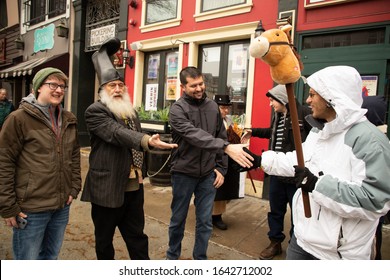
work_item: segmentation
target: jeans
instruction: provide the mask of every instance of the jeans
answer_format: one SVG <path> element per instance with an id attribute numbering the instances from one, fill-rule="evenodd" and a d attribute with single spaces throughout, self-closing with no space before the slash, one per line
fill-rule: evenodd
<path id="1" fill-rule="evenodd" d="M 297 240 L 295 236 L 296 235 L 293 235 L 288 246 L 286 254 L 286 259 L 289 260 L 318 260 L 317 258 L 305 251 L 297 244 Z"/>
<path id="2" fill-rule="evenodd" d="M 292 184 L 281 181 L 278 176 L 270 176 L 270 186 L 269 195 L 270 211 L 268 214 L 268 221 L 269 229 L 268 236 L 270 240 L 283 242 L 285 238 L 285 234 L 283 233 L 284 227 L 284 219 L 287 209 L 287 204 L 289 204 L 291 209 L 293 197 L 296 191 L 296 187 L 295 184 Z M 290 237 L 292 236 L 293 232 L 292 210 L 291 212 L 291 220 Z"/>
<path id="3" fill-rule="evenodd" d="M 13 228 L 13 254 L 15 260 L 57 260 L 63 242 L 65 230 L 69 219 L 69 212 L 70 206 L 66 204 L 64 208 L 50 211 L 38 212 L 37 213 L 25 212 L 28 217 L 26 218 L 27 222 L 25 229 Z"/>
<path id="4" fill-rule="evenodd" d="M 122 206 L 117 208 L 110 208 L 97 205 L 92 203 L 92 211 L 91 209 L 92 218 L 95 228 L 96 255 L 98 260 L 114 260 L 115 254 L 113 243 L 113 238 L 117 226 L 126 245 L 129 255 L 132 260 L 149 260 L 148 249 L 148 237 L 144 232 L 145 221 L 143 205 L 144 207 L 144 192 L 143 185 L 140 184 L 140 190 L 126 192 L 124 202 Z"/>
<path id="5" fill-rule="evenodd" d="M 185 225 L 192 194 L 194 194 L 195 198 L 194 202 L 195 206 L 196 222 L 195 241 L 193 251 L 193 259 L 198 260 L 207 260 L 207 254 L 208 242 L 212 232 L 212 212 L 216 189 L 213 185 L 216 176 L 214 172 L 202 178 L 195 178 L 179 173 L 172 173 L 172 193 L 173 197 L 171 205 L 172 214 L 169 227 L 169 248 L 167 251 L 167 259 L 171 259 L 175 260 L 179 259 L 181 252 L 181 243 L 184 236 Z"/>

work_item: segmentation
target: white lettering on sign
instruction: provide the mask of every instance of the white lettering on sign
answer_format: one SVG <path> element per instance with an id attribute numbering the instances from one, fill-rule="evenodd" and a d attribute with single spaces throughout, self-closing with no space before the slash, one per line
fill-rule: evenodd
<path id="1" fill-rule="evenodd" d="M 101 45 L 106 39 L 110 38 L 115 37 L 115 24 L 111 24 L 113 25 L 109 25 L 94 29 L 91 30 L 90 39 L 90 46 L 92 46 Z"/>

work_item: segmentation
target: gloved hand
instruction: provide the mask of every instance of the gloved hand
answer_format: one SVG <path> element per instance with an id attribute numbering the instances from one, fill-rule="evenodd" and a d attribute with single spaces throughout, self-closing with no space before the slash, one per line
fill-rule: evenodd
<path id="1" fill-rule="evenodd" d="M 257 155 L 253 153 L 248 149 L 245 147 L 244 146 L 243 150 L 252 156 L 254 159 L 252 162 L 253 166 L 249 168 L 243 167 L 237 163 L 235 161 L 232 165 L 232 168 L 238 172 L 243 172 L 258 168 L 259 167 L 261 166 L 261 156 Z"/>
<path id="2" fill-rule="evenodd" d="M 303 167 L 294 166 L 295 172 L 295 176 L 294 176 L 297 188 L 301 188 L 303 191 L 307 192 L 311 192 L 314 190 L 316 182 L 318 181 L 318 177 L 316 176 L 312 173 L 310 171 L 307 167 L 301 168 Z"/>

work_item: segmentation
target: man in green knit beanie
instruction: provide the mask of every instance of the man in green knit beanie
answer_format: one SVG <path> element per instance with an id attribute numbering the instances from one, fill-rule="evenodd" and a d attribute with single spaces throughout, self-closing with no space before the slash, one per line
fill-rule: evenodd
<path id="1" fill-rule="evenodd" d="M 13 228 L 13 259 L 33 260 L 40 259 L 46 260 L 57 259 L 60 251 L 69 217 L 70 204 L 77 196 L 81 188 L 80 161 L 80 147 L 78 142 L 77 125 L 77 120 L 73 113 L 64 110 L 61 104 L 67 91 L 68 78 L 61 70 L 49 67 L 38 71 L 33 79 L 33 92 L 21 101 L 19 109 L 9 115 L 0 134 L 0 199 L 0 214 L 4 219 L 6 225 Z"/>

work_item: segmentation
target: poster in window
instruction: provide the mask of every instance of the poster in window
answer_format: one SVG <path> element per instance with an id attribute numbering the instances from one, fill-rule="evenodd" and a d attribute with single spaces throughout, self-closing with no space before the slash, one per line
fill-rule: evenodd
<path id="1" fill-rule="evenodd" d="M 167 56 L 167 65 L 168 63 L 167 76 L 170 77 L 177 77 L 178 65 L 178 54 L 176 53 L 172 53 Z"/>
<path id="2" fill-rule="evenodd" d="M 167 79 L 167 88 L 166 95 L 165 99 L 168 100 L 175 100 L 176 98 L 176 91 L 177 79 Z"/>
<path id="3" fill-rule="evenodd" d="M 148 68 L 148 79 L 157 79 L 158 75 L 159 61 L 159 56 L 157 55 L 152 55 L 149 57 Z"/>
<path id="4" fill-rule="evenodd" d="M 373 96 L 377 95 L 377 90 L 378 76 L 362 76 L 362 95 L 365 96 Z"/>
<path id="5" fill-rule="evenodd" d="M 158 84 L 147 84 L 146 87 L 145 106 L 145 110 L 148 111 L 157 111 L 158 90 Z"/>
<path id="6" fill-rule="evenodd" d="M 231 48 L 232 58 L 232 72 L 235 73 L 245 73 L 246 71 L 248 57 L 247 56 L 247 49 L 242 47 L 243 46 L 238 46 L 232 49 Z"/>

